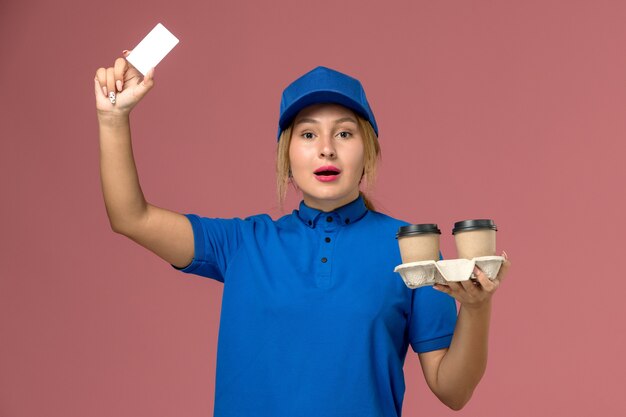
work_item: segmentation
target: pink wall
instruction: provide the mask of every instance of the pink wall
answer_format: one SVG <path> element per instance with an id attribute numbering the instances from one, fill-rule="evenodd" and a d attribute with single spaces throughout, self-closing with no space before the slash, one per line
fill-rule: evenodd
<path id="1" fill-rule="evenodd" d="M 509 252 L 514 268 L 496 296 L 488 371 L 470 404 L 458 414 L 447 410 L 426 389 L 416 356 L 409 351 L 404 415 L 523 416 L 625 416 L 623 388 L 625 342 L 622 261 L 625 208 L 626 64 L 626 3 L 617 0 L 437 1 L 211 1 L 91 2 L 66 0 L 30 2 L 3 0 L 0 4 L 0 186 L 2 192 L 0 246 L 0 417 L 208 416 L 212 412 L 216 343 L 222 286 L 212 280 L 181 274 L 141 247 L 110 231 L 100 191 L 97 129 L 92 83 L 96 67 L 111 65 L 124 48 L 130 48 L 159 20 L 182 40 L 156 70 L 156 87 L 133 114 L 134 147 L 144 192 L 151 203 L 175 210 L 214 216 L 244 216 L 261 212 L 280 215 L 274 196 L 273 162 L 279 95 L 286 83 L 316 65 L 327 65 L 357 76 L 364 83 L 380 126 L 384 159 L 374 199 L 385 212 L 412 222 L 435 221 L 448 231 L 455 220 L 486 216 L 497 220 L 499 247 Z M 452 237 L 445 232 L 443 254 L 453 254 Z M 285 210 L 290 211 L 299 199 L 292 194 Z"/>

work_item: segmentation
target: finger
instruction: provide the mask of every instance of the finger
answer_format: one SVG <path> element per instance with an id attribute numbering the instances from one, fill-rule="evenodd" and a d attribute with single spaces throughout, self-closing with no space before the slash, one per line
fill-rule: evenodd
<path id="1" fill-rule="evenodd" d="M 148 92 L 152 88 L 154 84 L 153 78 L 154 72 L 154 68 L 151 68 L 146 74 L 143 78 L 143 80 L 133 87 L 133 95 L 140 101 Z"/>
<path id="2" fill-rule="evenodd" d="M 111 96 L 111 92 L 114 96 L 115 92 L 115 81 L 114 70 L 112 67 L 108 67 L 110 68 L 107 68 L 106 86 L 109 93 L 109 96 Z"/>
<path id="3" fill-rule="evenodd" d="M 461 285 L 466 292 L 471 295 L 477 295 L 480 291 L 476 284 L 479 282 L 472 280 L 466 280 L 460 282 Z"/>
<path id="4" fill-rule="evenodd" d="M 115 85 L 118 92 L 122 92 L 123 86 L 124 74 L 127 68 L 127 61 L 123 58 L 119 58 L 115 60 L 114 69 L 114 73 Z"/>
<path id="5" fill-rule="evenodd" d="M 459 292 L 464 291 L 463 286 L 458 282 L 451 281 L 447 283 L 450 290 L 450 294 L 458 293 Z"/>
<path id="6" fill-rule="evenodd" d="M 511 265 L 511 263 L 509 260 L 505 260 L 502 264 L 499 271 L 498 270 L 497 279 L 500 281 L 504 280 L 505 276 L 506 276 Z"/>
<path id="7" fill-rule="evenodd" d="M 132 50 L 124 50 L 122 53 L 125 59 L 126 58 L 132 53 Z M 128 60 L 126 61 L 128 68 L 132 68 L 138 71 Z"/>
<path id="8" fill-rule="evenodd" d="M 105 96 L 109 93 L 108 92 L 106 88 L 106 69 L 104 68 L 99 68 L 96 73 L 96 78 L 98 81 L 100 88 L 100 89 Z"/>
<path id="9" fill-rule="evenodd" d="M 497 287 L 497 283 L 496 283 L 490 279 L 489 278 L 481 269 L 476 266 L 475 265 L 474 272 L 474 273 L 478 282 L 482 288 L 484 290 L 488 292 L 494 291 Z"/>
<path id="10" fill-rule="evenodd" d="M 450 289 L 447 285 L 441 284 L 434 284 L 433 287 L 434 289 L 448 294 L 450 293 Z"/>
<path id="11" fill-rule="evenodd" d="M 94 80 L 94 92 L 97 100 L 99 96 L 100 97 L 104 98 L 106 96 L 103 94 L 103 90 L 97 77 L 95 77 Z"/>
<path id="12" fill-rule="evenodd" d="M 124 50 L 122 53 L 125 59 L 126 58 L 131 54 L 132 50 Z M 136 70 L 136 68 L 128 61 L 126 61 L 128 68 L 132 68 Z"/>
<path id="13" fill-rule="evenodd" d="M 154 82 L 154 76 L 155 68 L 153 67 L 147 72 L 142 82 L 143 85 L 149 88 L 151 88 L 153 86 Z"/>

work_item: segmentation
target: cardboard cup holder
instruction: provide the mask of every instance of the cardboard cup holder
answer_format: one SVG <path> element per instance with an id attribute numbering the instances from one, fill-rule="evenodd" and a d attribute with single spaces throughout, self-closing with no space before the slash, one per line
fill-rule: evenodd
<path id="1" fill-rule="evenodd" d="M 446 285 L 449 282 L 457 282 L 469 280 L 472 277 L 474 266 L 478 266 L 491 280 L 495 279 L 504 260 L 502 256 L 484 256 L 470 259 L 455 259 L 435 261 L 431 260 L 401 264 L 396 267 L 393 271 L 400 274 L 404 282 L 409 288 L 413 289 L 437 283 Z"/>

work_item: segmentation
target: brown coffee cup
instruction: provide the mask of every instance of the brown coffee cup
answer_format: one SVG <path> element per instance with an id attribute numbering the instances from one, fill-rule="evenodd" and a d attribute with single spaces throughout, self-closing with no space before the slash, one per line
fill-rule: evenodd
<path id="1" fill-rule="evenodd" d="M 439 238 L 441 233 L 436 224 L 417 224 L 400 227 L 396 236 L 399 246 L 403 263 L 417 262 L 422 261 L 431 260 L 435 261 L 439 260 Z"/>
<path id="2" fill-rule="evenodd" d="M 468 220 L 456 222 L 452 234 L 454 235 L 458 258 L 471 259 L 476 257 L 489 256 L 496 256 L 496 234 L 497 228 L 493 220 L 487 219 L 478 219 L 476 220 Z"/>

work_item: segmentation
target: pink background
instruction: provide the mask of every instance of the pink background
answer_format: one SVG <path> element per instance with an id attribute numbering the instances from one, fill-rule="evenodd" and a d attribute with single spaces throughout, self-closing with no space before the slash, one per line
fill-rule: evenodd
<path id="1" fill-rule="evenodd" d="M 280 216 L 274 193 L 275 134 L 280 92 L 288 82 L 317 65 L 327 65 L 356 76 L 364 83 L 380 126 L 383 160 L 374 199 L 382 211 L 412 222 L 437 222 L 443 229 L 443 252 L 448 259 L 455 256 L 450 230 L 454 221 L 485 216 L 499 224 L 498 247 L 508 251 L 514 267 L 495 297 L 488 370 L 472 401 L 459 414 L 448 410 L 426 389 L 416 355 L 408 351 L 404 415 L 531 416 L 626 415 L 623 390 L 625 373 L 624 272 L 618 269 L 623 257 L 626 111 L 626 3 L 618 0 L 436 1 L 192 1 L 108 2 L 3 0 L 0 4 L 0 186 L 2 192 L 0 246 L 0 417 L 203 416 L 212 415 L 217 335 L 222 285 L 215 281 L 179 273 L 151 253 L 110 230 L 100 190 L 97 128 L 92 83 L 96 68 L 111 65 L 124 48 L 132 48 L 159 20 L 182 40 L 156 70 L 156 87 L 133 113 L 134 149 L 144 192 L 150 203 L 176 210 L 226 218 L 266 212 Z M 292 193 L 284 210 L 289 213 L 300 199 Z"/>

